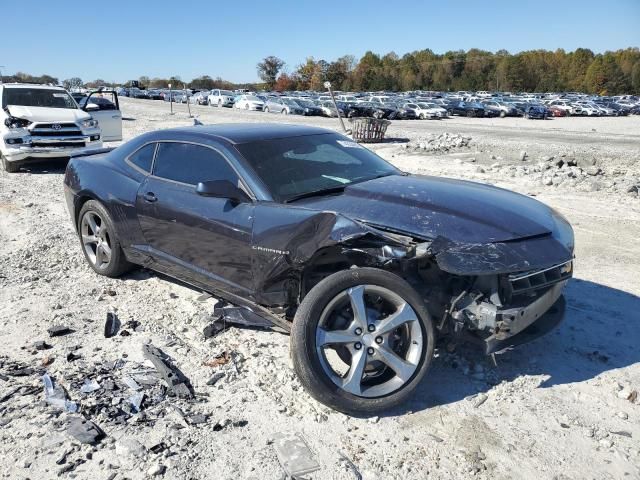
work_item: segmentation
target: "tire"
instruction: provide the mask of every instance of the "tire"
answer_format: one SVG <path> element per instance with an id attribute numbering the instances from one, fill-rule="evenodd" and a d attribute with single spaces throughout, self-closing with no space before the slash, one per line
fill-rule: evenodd
<path id="1" fill-rule="evenodd" d="M 288 113 L 286 109 L 282 109 L 281 114 L 283 115 L 287 115 Z"/>
<path id="2" fill-rule="evenodd" d="M 218 105 L 218 108 L 222 108 L 223 104 L 222 106 L 222 101 L 220 98 L 218 101 L 217 107 Z"/>
<path id="3" fill-rule="evenodd" d="M 20 164 L 17 162 L 9 162 L 4 156 L 0 155 L 3 169 L 8 173 L 15 173 L 19 171 L 20 169 Z"/>
<path id="4" fill-rule="evenodd" d="M 100 202 L 91 199 L 83 205 L 78 216 L 78 235 L 83 253 L 91 268 L 98 274 L 114 278 L 118 277 L 133 267 L 131 263 L 127 261 L 121 246 L 110 214 Z M 105 243 L 111 252 L 107 260 L 104 248 Z M 87 241 L 90 237 L 101 240 L 99 242 Z M 92 226 L 90 219 L 94 220 L 94 225 L 98 227 L 98 231 Z M 99 218 L 99 223 L 95 220 Z M 101 249 L 102 253 L 98 254 Z"/>
<path id="5" fill-rule="evenodd" d="M 454 116 L 454 112 L 453 110 L 449 110 L 448 113 L 449 116 L 452 117 Z"/>
<path id="6" fill-rule="evenodd" d="M 298 308 L 293 323 L 290 342 L 291 353 L 295 370 L 305 390 L 318 401 L 334 409 L 347 414 L 362 416 L 389 409 L 405 401 L 424 377 L 429 367 L 434 351 L 434 331 L 432 321 L 420 296 L 405 280 L 394 274 L 376 268 L 355 268 L 335 273 L 324 279 L 310 290 Z M 362 376 L 344 384 L 345 379 L 337 376 L 330 365 L 323 348 L 317 348 L 318 334 L 330 345 L 330 336 L 325 336 L 328 331 L 320 327 L 320 322 L 332 318 L 337 321 L 346 319 L 340 316 L 330 317 L 331 313 L 343 308 L 335 305 L 345 304 L 364 291 L 360 298 L 378 298 L 378 291 L 395 298 L 393 306 L 407 314 L 406 318 L 412 319 L 376 334 L 367 328 L 364 334 L 351 327 L 361 325 L 351 313 L 352 323 L 342 331 L 348 332 L 348 341 L 341 339 L 337 346 L 341 351 L 329 349 L 345 362 L 343 354 L 351 361 L 358 361 L 356 368 L 373 368 L 366 381 L 382 382 L 373 386 L 367 385 L 362 389 Z M 396 370 L 385 365 L 389 358 L 396 359 L 406 356 L 405 363 L 395 363 L 403 368 L 410 368 L 402 374 L 406 380 L 396 374 Z M 408 334 L 401 344 L 407 349 L 404 354 L 394 351 L 399 331 L 403 331 Z M 364 324 L 375 323 L 377 328 L 384 328 L 385 315 L 380 321 L 366 318 Z M 353 338 L 363 340 L 350 343 Z M 359 395 L 352 392 L 354 385 Z"/>
<path id="7" fill-rule="evenodd" d="M 422 121 L 423 120 L 426 118 L 424 113 L 421 113 L 419 117 Z"/>
<path id="8" fill-rule="evenodd" d="M 474 112 L 472 111 L 468 111 L 466 115 L 469 118 L 475 117 L 476 116 Z"/>
<path id="9" fill-rule="evenodd" d="M 269 113 L 269 108 L 266 106 L 265 106 L 263 111 L 266 113 Z"/>
<path id="10" fill-rule="evenodd" d="M 248 103 L 246 103 L 245 106 L 245 110 L 249 110 L 249 108 L 250 108 Z"/>
<path id="11" fill-rule="evenodd" d="M 506 116 L 506 112 L 502 110 L 500 112 L 500 118 L 505 118 Z"/>

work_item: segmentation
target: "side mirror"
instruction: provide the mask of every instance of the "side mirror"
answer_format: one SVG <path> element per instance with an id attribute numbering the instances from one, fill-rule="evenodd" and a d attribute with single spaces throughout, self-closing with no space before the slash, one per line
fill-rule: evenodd
<path id="1" fill-rule="evenodd" d="M 88 112 L 93 111 L 97 111 L 100 109 L 99 105 L 98 105 L 94 103 L 87 103 L 89 104 L 85 105 L 84 110 Z"/>
<path id="2" fill-rule="evenodd" d="M 250 197 L 248 196 L 246 192 L 228 180 L 218 180 L 214 181 L 199 182 L 196 188 L 196 193 L 202 196 L 228 199 L 236 203 L 247 203 L 251 201 Z"/>

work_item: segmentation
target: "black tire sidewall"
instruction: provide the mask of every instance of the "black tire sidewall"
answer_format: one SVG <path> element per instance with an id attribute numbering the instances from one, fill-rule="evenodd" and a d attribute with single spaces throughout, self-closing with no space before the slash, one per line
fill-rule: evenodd
<path id="1" fill-rule="evenodd" d="M 296 372 L 305 389 L 318 401 L 344 413 L 361 416 L 388 409 L 400 404 L 410 396 L 427 372 L 433 355 L 435 341 L 433 325 L 429 314 L 420 296 L 404 279 L 390 272 L 373 268 L 358 268 L 339 272 L 327 277 L 311 289 L 299 307 L 294 320 L 291 335 L 291 351 Z M 389 289 L 404 299 L 418 315 L 423 337 L 423 350 L 419 364 L 412 378 L 401 388 L 386 396 L 374 398 L 359 397 L 346 392 L 335 385 L 325 372 L 316 353 L 315 339 L 317 324 L 326 305 L 337 295 L 347 289 L 358 285 L 376 285 Z"/>
<path id="2" fill-rule="evenodd" d="M 111 216 L 105 207 L 99 202 L 95 200 L 88 200 L 82 207 L 78 215 L 78 236 L 83 254 L 90 267 L 98 274 L 109 277 L 117 277 L 126 271 L 131 268 L 131 264 L 126 260 Z M 112 256 L 111 261 L 106 268 L 97 268 L 91 261 L 86 253 L 82 239 L 81 223 L 84 215 L 89 212 L 94 212 L 100 216 L 104 223 L 109 234 L 109 238 L 111 241 L 111 245 Z"/>

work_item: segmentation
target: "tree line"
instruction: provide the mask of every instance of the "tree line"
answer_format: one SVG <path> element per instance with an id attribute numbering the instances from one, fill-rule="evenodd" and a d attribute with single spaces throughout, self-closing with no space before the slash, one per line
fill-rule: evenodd
<path id="1" fill-rule="evenodd" d="M 336 90 L 353 91 L 399 91 L 422 90 L 447 91 L 472 90 L 495 90 L 521 92 L 575 91 L 610 95 L 640 93 L 640 48 L 629 48 L 597 54 L 588 49 L 579 48 L 572 52 L 559 49 L 554 51 L 534 50 L 511 54 L 504 49 L 494 53 L 477 49 L 454 51 L 438 54 L 428 49 L 407 53 L 401 57 L 392 52 L 381 56 L 368 50 L 360 60 L 348 55 L 331 62 L 311 57 L 292 71 L 288 72 L 283 61 L 275 56 L 267 57 L 257 64 L 257 73 L 269 88 L 280 90 L 323 90 L 324 81 L 330 81 Z"/>
<path id="2" fill-rule="evenodd" d="M 138 83 L 144 88 L 168 88 L 169 83 L 175 88 L 212 89 L 228 89 L 247 88 L 253 90 L 265 88 L 281 91 L 296 90 L 324 90 L 323 83 L 330 80 L 334 89 L 346 91 L 399 91 L 422 90 L 447 91 L 470 90 L 494 90 L 520 92 L 575 91 L 598 94 L 640 94 L 640 48 L 634 47 L 597 54 L 588 49 L 580 48 L 570 52 L 560 49 L 554 51 L 534 50 L 511 54 L 505 50 L 493 52 L 476 49 L 452 51 L 439 55 L 428 49 L 407 53 L 401 57 L 393 52 L 381 55 L 368 51 L 358 61 L 354 56 L 346 55 L 332 61 L 310 57 L 291 71 L 283 60 L 274 56 L 266 57 L 257 64 L 257 72 L 263 83 L 234 83 L 221 78 L 202 75 L 189 81 L 184 81 L 176 75 L 165 78 L 138 77 Z M 19 72 L 13 75 L 3 75 L 3 81 L 62 85 L 69 89 L 82 86 L 89 88 L 104 86 L 130 86 L 130 82 L 121 84 L 100 79 L 84 82 L 78 76 L 61 81 L 50 75 L 35 76 Z"/>

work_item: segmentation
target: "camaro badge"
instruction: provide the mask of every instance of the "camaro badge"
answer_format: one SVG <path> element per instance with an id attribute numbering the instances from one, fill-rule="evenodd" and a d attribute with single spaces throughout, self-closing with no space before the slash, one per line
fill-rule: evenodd
<path id="1" fill-rule="evenodd" d="M 253 245 L 251 249 L 269 253 L 273 253 L 283 255 L 288 255 L 291 253 L 288 251 L 286 251 L 269 248 L 265 247 L 257 246 Z"/>

